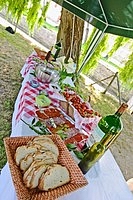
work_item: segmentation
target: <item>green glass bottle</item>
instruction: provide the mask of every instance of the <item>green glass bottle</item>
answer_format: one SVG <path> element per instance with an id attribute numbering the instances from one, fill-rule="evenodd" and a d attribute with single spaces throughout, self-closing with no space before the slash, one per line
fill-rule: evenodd
<path id="1" fill-rule="evenodd" d="M 114 141 L 120 134 L 123 127 L 122 121 L 121 121 L 120 117 L 124 112 L 127 109 L 128 105 L 124 103 L 123 103 L 114 115 L 109 115 L 102 118 L 101 119 L 98 124 L 96 128 L 92 134 L 94 133 L 93 137 L 93 145 L 92 142 L 92 138 L 91 141 L 91 146 L 86 153 L 82 160 L 80 161 L 79 166 L 81 170 L 84 174 L 100 159 L 105 152 L 110 146 Z"/>
<path id="2" fill-rule="evenodd" d="M 108 115 L 104 117 L 102 117 L 98 123 L 98 124 L 94 130 L 92 132 L 90 138 L 89 136 L 88 145 L 89 146 L 91 147 L 95 142 L 99 142 L 106 134 L 109 134 L 110 135 L 110 139 L 108 138 L 109 141 L 113 139 L 114 136 L 115 138 L 117 134 L 118 135 L 121 131 L 123 127 L 123 126 L 120 116 L 121 118 L 121 116 L 127 108 L 129 106 L 125 103 L 123 103 L 119 108 L 116 113 L 112 115 Z"/>
<path id="3" fill-rule="evenodd" d="M 51 49 L 51 53 L 55 61 L 56 61 L 56 59 L 58 56 L 61 49 L 61 42 L 57 42 Z"/>
<path id="4" fill-rule="evenodd" d="M 78 165 L 81 170 L 84 173 L 82 174 L 86 174 L 93 165 L 101 158 L 105 151 L 105 146 L 100 143 L 101 142 L 96 142 L 96 143 L 91 146 L 91 147 L 80 162 L 79 163 Z"/>

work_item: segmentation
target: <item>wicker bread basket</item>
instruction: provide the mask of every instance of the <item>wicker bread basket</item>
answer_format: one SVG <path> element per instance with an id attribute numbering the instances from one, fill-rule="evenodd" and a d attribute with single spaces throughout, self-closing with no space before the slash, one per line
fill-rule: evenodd
<path id="1" fill-rule="evenodd" d="M 18 166 L 16 164 L 14 158 L 15 152 L 17 147 L 22 145 L 26 145 L 29 141 L 33 139 L 35 137 L 26 136 L 28 137 L 15 137 L 5 138 L 4 141 L 5 146 L 6 150 L 7 158 L 9 165 L 13 182 L 15 187 L 16 193 L 18 200 L 54 200 L 58 199 L 58 197 L 62 196 L 78 189 L 88 184 L 87 180 L 86 180 L 81 171 L 73 159 L 66 147 L 64 143 L 60 138 L 58 135 L 52 135 L 48 137 L 50 137 L 58 147 L 59 149 L 60 154 L 59 155 L 59 159 L 58 163 L 67 167 L 70 173 L 70 182 L 64 185 L 52 190 L 46 192 L 44 191 L 40 191 L 37 189 L 30 189 L 26 188 L 23 182 L 22 176 L 22 172 Z M 35 136 L 38 137 L 40 136 Z"/>

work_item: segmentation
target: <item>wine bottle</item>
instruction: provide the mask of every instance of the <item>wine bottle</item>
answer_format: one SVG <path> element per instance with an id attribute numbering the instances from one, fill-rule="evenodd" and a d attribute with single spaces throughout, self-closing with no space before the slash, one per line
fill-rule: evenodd
<path id="1" fill-rule="evenodd" d="M 61 49 L 61 44 L 62 43 L 58 42 L 51 48 L 51 53 L 54 59 L 55 59 L 55 61 L 58 56 Z"/>
<path id="2" fill-rule="evenodd" d="M 127 108 L 129 106 L 125 103 L 123 103 L 119 108 L 116 113 L 112 115 L 108 115 L 104 117 L 102 117 L 98 123 L 98 124 L 94 130 L 92 132 L 88 140 L 88 146 L 92 147 L 91 146 L 96 142 L 98 142 L 107 134 L 109 134 L 110 138 L 110 139 L 108 138 L 109 141 L 113 139 L 114 136 L 115 138 L 117 133 L 118 135 L 121 131 L 123 127 L 123 126 L 120 116 L 121 118 L 121 116 Z"/>
<path id="3" fill-rule="evenodd" d="M 103 156 L 105 152 L 116 139 L 120 134 L 123 127 L 122 121 L 121 121 L 120 117 L 124 112 L 127 109 L 128 105 L 124 103 L 123 103 L 114 115 L 109 115 L 102 118 L 101 119 L 98 124 L 95 131 L 94 130 L 95 135 L 98 134 L 98 137 L 93 137 L 94 141 L 93 139 L 94 144 L 90 147 L 81 161 L 80 160 L 79 166 L 84 175 L 86 173 L 87 173 L 90 168 Z M 100 136 L 102 136 L 101 138 L 100 140 Z M 100 141 L 95 141 L 98 140 Z"/>
<path id="4" fill-rule="evenodd" d="M 105 146 L 99 142 L 96 142 L 96 143 L 91 146 L 91 147 L 79 163 L 78 165 L 81 170 L 84 173 L 82 174 L 86 174 L 93 165 L 101 158 L 105 151 Z"/>

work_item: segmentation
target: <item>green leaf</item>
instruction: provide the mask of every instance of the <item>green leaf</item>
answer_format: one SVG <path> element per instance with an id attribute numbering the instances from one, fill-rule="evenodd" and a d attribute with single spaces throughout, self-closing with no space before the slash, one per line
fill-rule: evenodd
<path id="1" fill-rule="evenodd" d="M 60 139 L 65 140 L 68 136 L 68 135 L 62 132 L 57 132 L 57 134 L 62 138 Z"/>
<path id="2" fill-rule="evenodd" d="M 47 132 L 47 128 L 45 126 L 41 126 L 40 129 L 40 130 L 45 132 L 46 130 Z"/>
<path id="3" fill-rule="evenodd" d="M 77 158 L 82 159 L 84 156 L 84 154 L 79 151 L 75 150 L 76 151 L 73 151 L 77 157 Z"/>
<path id="4" fill-rule="evenodd" d="M 61 130 L 56 131 L 57 134 L 61 134 L 65 131 Z"/>
<path id="5" fill-rule="evenodd" d="M 69 150 L 71 150 L 78 148 L 77 147 L 75 144 L 69 143 L 67 144 L 66 145 Z"/>
<path id="6" fill-rule="evenodd" d="M 41 121 L 37 121 L 34 125 L 34 127 L 38 127 L 42 126 L 42 125 Z"/>

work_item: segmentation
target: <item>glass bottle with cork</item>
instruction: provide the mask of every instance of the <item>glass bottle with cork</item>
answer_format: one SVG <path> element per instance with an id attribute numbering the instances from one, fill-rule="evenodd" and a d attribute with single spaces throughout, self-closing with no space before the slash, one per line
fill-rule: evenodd
<path id="1" fill-rule="evenodd" d="M 56 60 L 56 59 L 58 56 L 61 49 L 61 42 L 57 42 L 53 47 L 52 45 L 51 52 L 52 57 L 53 56 L 55 62 Z"/>
<path id="2" fill-rule="evenodd" d="M 123 126 L 121 119 L 121 116 L 127 108 L 129 106 L 125 103 L 123 103 L 114 115 L 109 115 L 101 118 L 95 130 L 94 129 L 93 145 L 91 142 L 91 146 L 88 150 L 83 158 L 78 165 L 83 173 L 84 174 L 99 160 L 110 146 L 116 139 L 120 134 L 122 130 Z M 100 138 L 101 135 L 101 140 Z M 97 136 L 98 134 L 98 138 Z"/>

